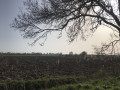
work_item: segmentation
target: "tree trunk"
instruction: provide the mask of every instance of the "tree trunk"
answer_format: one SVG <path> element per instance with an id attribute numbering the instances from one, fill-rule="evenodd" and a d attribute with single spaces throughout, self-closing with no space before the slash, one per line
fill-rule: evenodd
<path id="1" fill-rule="evenodd" d="M 119 14 L 120 16 L 120 0 L 118 0 L 118 4 Z"/>

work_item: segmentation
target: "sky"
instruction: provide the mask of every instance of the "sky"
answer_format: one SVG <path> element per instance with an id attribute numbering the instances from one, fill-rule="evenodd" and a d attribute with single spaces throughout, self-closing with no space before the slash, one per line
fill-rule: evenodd
<path id="1" fill-rule="evenodd" d="M 31 46 L 28 44 L 33 42 L 33 39 L 24 39 L 19 31 L 12 28 L 11 25 L 14 19 L 20 12 L 20 10 L 24 10 L 23 1 L 25 0 L 0 0 L 0 52 L 10 52 L 29 53 L 33 52 L 50 53 L 60 53 L 67 54 L 72 51 L 75 54 L 79 54 L 84 51 L 85 51 L 89 54 L 93 54 L 94 53 L 93 46 L 94 45 L 100 46 L 102 42 L 106 42 L 109 38 L 109 34 L 111 33 L 111 30 L 108 28 L 104 26 L 99 27 L 93 35 L 94 36 L 90 37 L 85 41 L 80 40 L 79 38 L 73 42 L 71 43 L 68 42 L 68 39 L 66 34 L 64 31 L 62 37 L 59 39 L 57 38 L 59 33 L 54 32 L 48 35 L 48 38 L 45 43 L 44 46 L 40 46 L 39 43 L 42 41 L 40 40 L 33 46 Z"/>

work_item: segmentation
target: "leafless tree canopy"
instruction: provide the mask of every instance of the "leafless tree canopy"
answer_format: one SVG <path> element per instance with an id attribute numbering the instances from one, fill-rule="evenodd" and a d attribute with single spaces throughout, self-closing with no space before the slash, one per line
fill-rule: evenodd
<path id="1" fill-rule="evenodd" d="M 44 38 L 46 40 L 48 33 L 52 32 L 53 31 L 59 31 L 61 34 L 63 30 L 66 30 L 69 41 L 71 42 L 79 36 L 83 39 L 85 39 L 95 31 L 100 25 L 104 25 L 109 27 L 116 31 L 116 32 L 120 33 L 120 0 L 35 0 L 28 0 L 24 2 L 27 11 L 25 13 L 23 12 L 16 17 L 12 25 L 12 27 L 13 27 L 23 32 L 24 33 L 23 37 L 26 38 L 33 38 L 35 39 L 33 43 L 34 45 L 39 39 Z M 45 24 L 52 27 L 43 27 L 42 24 Z"/>

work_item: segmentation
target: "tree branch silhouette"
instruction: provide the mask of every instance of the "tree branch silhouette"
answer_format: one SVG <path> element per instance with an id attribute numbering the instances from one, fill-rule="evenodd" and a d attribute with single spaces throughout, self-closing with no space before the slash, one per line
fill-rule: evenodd
<path id="1" fill-rule="evenodd" d="M 115 3 L 116 1 L 116 6 L 114 5 L 112 5 L 112 1 L 110 0 L 39 0 L 28 0 L 24 2 L 24 4 L 26 7 L 27 12 L 21 12 L 14 20 L 12 27 L 19 30 L 24 33 L 23 37 L 26 38 L 31 38 L 35 39 L 33 43 L 32 42 L 33 46 L 39 39 L 43 38 L 47 38 L 48 34 L 54 31 L 58 31 L 62 32 L 65 28 L 67 31 L 67 35 L 69 39 L 69 42 L 72 42 L 79 36 L 84 40 L 90 35 L 96 31 L 99 26 L 104 25 L 112 28 L 120 33 L 120 1 L 118 0 L 114 0 Z M 44 24 L 47 26 L 43 28 L 42 25 L 42 24 Z"/>

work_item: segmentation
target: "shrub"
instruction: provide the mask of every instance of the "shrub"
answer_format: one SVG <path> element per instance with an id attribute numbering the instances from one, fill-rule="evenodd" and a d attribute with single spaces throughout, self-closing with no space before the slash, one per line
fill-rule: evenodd
<path id="1" fill-rule="evenodd" d="M 92 87 L 88 85 L 84 85 L 83 88 L 86 89 L 90 89 Z"/>
<path id="2" fill-rule="evenodd" d="M 87 52 L 86 51 L 82 51 L 84 52 L 80 53 L 80 56 L 84 56 L 83 57 L 87 55 Z"/>
<path id="3" fill-rule="evenodd" d="M 50 78 L 47 84 L 47 87 L 50 88 L 54 86 L 57 86 L 58 81 L 57 78 Z"/>
<path id="4" fill-rule="evenodd" d="M 120 80 L 120 76 L 116 78 L 118 79 L 116 80 Z"/>
<path id="5" fill-rule="evenodd" d="M 87 79 L 87 77 L 83 75 L 80 76 L 76 78 L 78 82 L 79 81 L 86 81 Z"/>
<path id="6" fill-rule="evenodd" d="M 92 82 L 92 85 L 95 85 L 99 83 L 99 80 L 96 80 Z"/>
<path id="7" fill-rule="evenodd" d="M 7 82 L 7 86 L 8 90 L 24 90 L 25 88 L 25 82 L 23 81 L 19 81 L 13 80 L 15 81 L 12 81 L 8 83 Z"/>
<path id="8" fill-rule="evenodd" d="M 69 86 L 68 85 L 67 90 L 75 90 L 74 86 Z"/>
<path id="9" fill-rule="evenodd" d="M 57 90 L 54 86 L 51 90 Z"/>
<path id="10" fill-rule="evenodd" d="M 41 79 L 37 81 L 37 87 L 41 89 L 41 88 L 45 89 L 47 85 L 48 79 Z"/>
<path id="11" fill-rule="evenodd" d="M 67 80 L 67 84 L 71 84 L 76 83 L 76 80 L 72 77 L 68 77 L 66 78 Z"/>
<path id="12" fill-rule="evenodd" d="M 93 90 L 102 90 L 98 87 L 94 87 L 96 88 Z"/>
<path id="13" fill-rule="evenodd" d="M 117 87 L 112 90 L 120 90 L 120 88 Z"/>
<path id="14" fill-rule="evenodd" d="M 103 88 L 106 90 L 106 89 L 110 89 L 112 87 L 104 85 Z"/>
<path id="15" fill-rule="evenodd" d="M 94 79 L 95 78 L 104 78 L 106 74 L 105 73 L 103 70 L 99 70 L 99 71 L 95 73 L 92 75 Z"/>
<path id="16" fill-rule="evenodd" d="M 80 89 L 82 87 L 79 83 L 79 85 L 77 85 L 77 89 Z"/>
<path id="17" fill-rule="evenodd" d="M 34 87 L 34 82 L 32 81 L 26 81 L 25 85 L 26 89 L 27 90 L 35 90 Z"/>
<path id="18" fill-rule="evenodd" d="M 4 83 L 0 83 L 0 90 L 7 90 L 5 89 L 6 85 Z"/>

